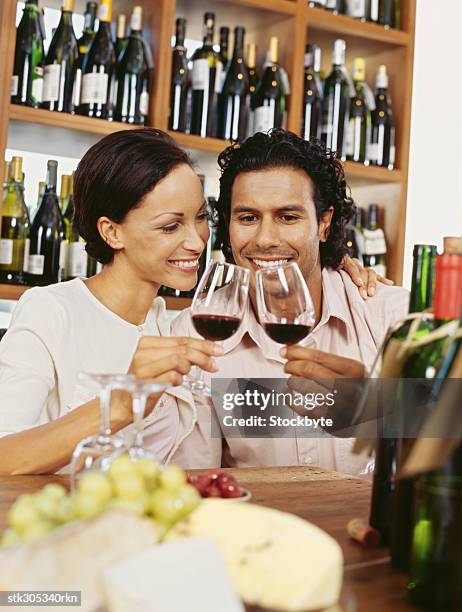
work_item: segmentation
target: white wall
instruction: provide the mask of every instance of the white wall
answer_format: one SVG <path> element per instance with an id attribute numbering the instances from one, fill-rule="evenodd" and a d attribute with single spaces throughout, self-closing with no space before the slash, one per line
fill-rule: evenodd
<path id="1" fill-rule="evenodd" d="M 461 35 L 462 13 L 462 0 L 417 0 L 417 11 L 411 139 L 409 186 L 408 191 L 405 252 L 404 284 L 409 287 L 412 269 L 412 248 L 415 243 L 425 243 L 436 244 L 441 251 L 443 236 L 462 235 L 462 109 L 461 105 L 462 85 L 462 39 Z"/>

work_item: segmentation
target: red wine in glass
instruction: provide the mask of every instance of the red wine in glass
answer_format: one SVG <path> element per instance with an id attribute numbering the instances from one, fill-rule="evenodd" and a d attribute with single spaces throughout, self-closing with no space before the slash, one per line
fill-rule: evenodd
<path id="1" fill-rule="evenodd" d="M 312 326 L 302 324 L 290 323 L 264 323 L 264 329 L 268 336 L 274 341 L 281 344 L 289 345 L 296 344 L 311 332 Z"/>
<path id="2" fill-rule="evenodd" d="M 196 331 L 203 337 L 212 341 L 220 341 L 230 338 L 237 330 L 241 322 L 240 318 L 231 316 L 210 314 L 193 314 L 192 319 Z"/>

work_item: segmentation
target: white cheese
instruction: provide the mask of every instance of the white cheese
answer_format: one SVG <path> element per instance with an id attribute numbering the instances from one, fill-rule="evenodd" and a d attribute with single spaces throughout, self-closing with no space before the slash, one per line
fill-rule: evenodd
<path id="1" fill-rule="evenodd" d="M 246 603 L 285 612 L 322 609 L 334 605 L 338 600 L 342 584 L 343 558 L 341 548 L 335 540 L 317 527 L 293 515 L 249 504 L 206 499 L 188 518 L 184 523 L 178 524 L 166 539 L 174 539 L 191 536 L 201 536 L 210 537 L 218 543 L 235 588 Z"/>

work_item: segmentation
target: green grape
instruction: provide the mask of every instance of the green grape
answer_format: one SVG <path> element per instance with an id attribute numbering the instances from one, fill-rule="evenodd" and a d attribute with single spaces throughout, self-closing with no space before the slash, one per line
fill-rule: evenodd
<path id="1" fill-rule="evenodd" d="M 84 519 L 88 518 L 92 518 L 96 516 L 101 513 L 104 508 L 104 505 L 101 500 L 93 496 L 86 493 L 78 493 L 74 496 L 76 508 L 76 513 L 78 517 Z"/>
<path id="2" fill-rule="evenodd" d="M 159 477 L 159 482 L 162 487 L 168 491 L 174 493 L 178 492 L 184 485 L 186 481 L 186 477 L 185 473 L 182 469 L 175 465 L 169 465 L 164 468 Z"/>
<path id="3" fill-rule="evenodd" d="M 13 505 L 8 514 L 8 525 L 22 535 L 24 532 L 30 525 L 40 521 L 40 517 L 38 509 L 35 506 L 33 496 L 28 494 L 19 497 Z"/>
<path id="4" fill-rule="evenodd" d="M 43 489 L 34 495 L 34 506 L 38 511 L 41 518 L 47 520 L 54 520 L 56 515 L 57 510 L 58 500 L 50 495 Z"/>
<path id="5" fill-rule="evenodd" d="M 49 521 L 38 521 L 33 523 L 32 523 L 23 531 L 22 536 L 24 541 L 32 541 L 41 538 L 49 533 L 53 528 L 53 524 Z"/>
<path id="6" fill-rule="evenodd" d="M 198 506 L 201 500 L 201 497 L 195 487 L 194 487 L 186 483 L 180 490 L 177 494 L 178 498 L 184 502 L 183 515 L 184 516 L 188 515 L 191 512 Z"/>
<path id="7" fill-rule="evenodd" d="M 65 487 L 56 483 L 52 483 L 45 485 L 41 492 L 47 496 L 56 500 L 62 499 L 62 498 L 66 497 L 67 493 Z"/>
<path id="8" fill-rule="evenodd" d="M 152 489 L 156 485 L 160 472 L 160 464 L 156 461 L 149 459 L 140 459 L 135 462 L 135 466 L 138 472 L 144 480 L 147 487 Z"/>
<path id="9" fill-rule="evenodd" d="M 55 518 L 58 523 L 63 524 L 69 523 L 77 518 L 77 509 L 75 500 L 75 496 L 66 496 L 58 501 Z"/>
<path id="10" fill-rule="evenodd" d="M 79 480 L 77 487 L 78 492 L 87 495 L 93 496 L 103 503 L 108 502 L 112 496 L 112 487 L 110 481 L 104 474 L 97 472 L 88 473 Z"/>
<path id="11" fill-rule="evenodd" d="M 13 529 L 11 528 L 7 528 L 9 529 L 6 529 L 2 536 L 1 543 L 2 546 L 5 547 L 13 545 L 18 543 L 21 542 L 21 538 L 19 534 Z"/>
<path id="12" fill-rule="evenodd" d="M 159 489 L 150 494 L 148 509 L 151 514 L 159 521 L 166 524 L 172 524 L 180 518 L 184 512 L 185 502 L 175 494 L 163 489 Z"/>
<path id="13" fill-rule="evenodd" d="M 144 515 L 146 509 L 147 501 L 147 497 L 141 497 L 137 499 L 123 499 L 119 498 L 111 500 L 108 505 L 108 509 L 128 511 L 140 516 Z"/>
<path id="14" fill-rule="evenodd" d="M 137 473 L 125 474 L 119 476 L 115 479 L 113 479 L 113 484 L 116 497 L 129 500 L 135 500 L 146 495 L 146 489 L 143 478 Z"/>
<path id="15" fill-rule="evenodd" d="M 136 466 L 134 461 L 126 454 L 124 454 L 116 458 L 111 464 L 108 473 L 111 479 L 112 480 L 116 480 L 120 477 L 124 476 L 128 476 L 136 474 Z"/>

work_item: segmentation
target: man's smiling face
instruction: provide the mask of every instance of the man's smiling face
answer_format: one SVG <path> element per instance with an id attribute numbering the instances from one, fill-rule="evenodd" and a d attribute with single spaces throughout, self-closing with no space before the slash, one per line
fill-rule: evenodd
<path id="1" fill-rule="evenodd" d="M 314 187 L 311 179 L 303 170 L 287 167 L 278 167 L 259 171 L 245 172 L 238 175 L 234 181 L 231 196 L 231 210 L 229 230 L 230 243 L 236 264 L 254 271 L 272 265 L 294 260 L 297 264 L 307 281 L 319 262 L 319 241 L 325 239 L 333 211 L 328 211 L 318 224 L 314 199 Z"/>

